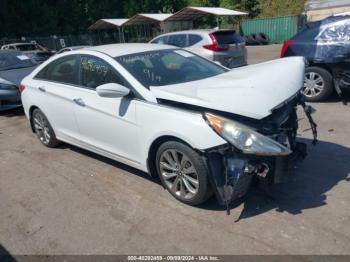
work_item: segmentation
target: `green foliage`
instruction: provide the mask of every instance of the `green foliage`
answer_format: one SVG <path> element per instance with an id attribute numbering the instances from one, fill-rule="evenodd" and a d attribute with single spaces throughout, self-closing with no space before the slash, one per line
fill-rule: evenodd
<path id="1" fill-rule="evenodd" d="M 237 10 L 243 10 L 249 12 L 249 17 L 253 18 L 257 16 L 266 17 L 271 16 L 299 14 L 303 9 L 305 0 L 141 0 L 34 0 L 0 0 L 0 37 L 42 36 L 85 33 L 89 25 L 101 18 L 120 18 L 133 16 L 137 13 L 144 13 L 148 12 L 159 13 L 175 12 L 186 6 L 210 6 L 214 7 L 218 6 L 225 7 Z M 203 20 L 203 25 L 211 26 L 215 25 L 215 19 L 209 18 Z M 221 21 L 230 24 L 234 23 L 236 20 L 229 18 L 225 18 Z"/>
<path id="2" fill-rule="evenodd" d="M 304 8 L 305 0 L 259 0 L 260 2 L 261 10 L 260 17 L 267 17 L 280 16 L 295 15 L 299 15 L 303 12 Z"/>

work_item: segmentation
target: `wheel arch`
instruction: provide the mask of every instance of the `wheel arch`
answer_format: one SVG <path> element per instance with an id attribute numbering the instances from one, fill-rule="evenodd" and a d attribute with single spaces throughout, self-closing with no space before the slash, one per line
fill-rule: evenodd
<path id="1" fill-rule="evenodd" d="M 35 109 L 39 109 L 40 108 L 34 105 L 32 105 L 29 110 L 29 120 L 31 128 L 33 133 L 35 133 L 34 124 L 33 126 L 32 116 Z"/>
<path id="2" fill-rule="evenodd" d="M 316 67 L 321 68 L 328 71 L 332 76 L 333 77 L 334 77 L 333 72 L 331 67 L 326 64 L 322 64 L 314 63 L 311 62 L 308 67 Z"/>
<path id="3" fill-rule="evenodd" d="M 153 177 L 158 177 L 155 161 L 158 148 L 163 144 L 163 143 L 171 141 L 176 141 L 184 144 L 197 151 L 199 151 L 192 146 L 187 142 L 180 138 L 172 135 L 164 135 L 155 139 L 151 144 L 148 151 L 147 160 L 147 167 L 149 174 Z"/>

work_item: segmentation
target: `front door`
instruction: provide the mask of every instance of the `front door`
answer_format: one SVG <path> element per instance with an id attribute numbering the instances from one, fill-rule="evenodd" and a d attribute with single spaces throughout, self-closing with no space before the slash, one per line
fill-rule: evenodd
<path id="1" fill-rule="evenodd" d="M 108 156 L 112 155 L 115 158 L 123 162 L 132 163 L 137 163 L 138 141 L 138 127 L 135 121 L 135 103 L 132 97 L 114 98 L 107 98 L 101 97 L 97 94 L 96 89 L 99 85 L 110 83 L 117 83 L 125 86 L 125 82 L 109 63 L 97 57 L 87 55 L 80 58 L 80 82 L 81 90 L 80 95 L 74 98 L 75 104 L 75 112 L 81 136 L 81 140 L 90 147 Z"/>

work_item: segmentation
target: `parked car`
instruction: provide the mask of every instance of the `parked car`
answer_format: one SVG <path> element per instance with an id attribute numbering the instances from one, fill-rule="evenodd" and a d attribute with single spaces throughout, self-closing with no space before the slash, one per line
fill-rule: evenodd
<path id="1" fill-rule="evenodd" d="M 298 56 L 304 56 L 309 63 L 309 67 L 306 67 L 304 93 L 308 101 L 316 102 L 325 100 L 335 90 L 341 95 L 341 89 L 350 89 L 350 14 L 343 16 L 333 16 L 320 21 L 307 24 L 304 28 L 291 39 L 285 42 L 282 49 L 281 57 Z"/>
<path id="2" fill-rule="evenodd" d="M 19 87 L 21 80 L 32 71 L 34 70 L 37 65 L 37 63 L 22 53 L 18 51 L 4 50 L 0 50 L 0 111 L 2 111 L 22 106 Z"/>
<path id="3" fill-rule="evenodd" d="M 57 55 L 59 54 L 63 54 L 61 53 L 72 51 L 81 49 L 89 47 L 90 46 L 70 46 L 72 47 L 67 47 L 63 48 L 56 53 Z"/>
<path id="4" fill-rule="evenodd" d="M 153 39 L 150 43 L 163 44 L 171 45 L 182 48 L 208 59 L 219 63 L 228 68 L 233 68 L 247 65 L 247 50 L 245 44 L 245 40 L 239 34 L 232 30 L 190 30 L 164 34 Z"/>
<path id="5" fill-rule="evenodd" d="M 27 55 L 29 57 L 35 60 L 36 62 L 41 63 L 45 61 L 49 58 L 54 54 L 54 52 L 49 50 L 46 48 L 38 44 L 34 43 L 15 43 L 11 44 L 5 45 L 0 48 L 3 50 L 15 50 L 20 51 Z"/>
<path id="6" fill-rule="evenodd" d="M 298 125 L 296 110 L 298 104 L 305 106 L 301 92 L 304 78 L 304 60 L 300 57 L 285 59 L 229 70 L 188 51 L 165 45 L 143 44 L 116 44 L 88 48 L 61 54 L 40 66 L 22 81 L 21 90 L 25 113 L 33 130 L 46 147 L 55 147 L 62 141 L 94 152 L 158 176 L 164 186 L 176 199 L 191 205 L 197 205 L 207 200 L 214 191 L 220 203 L 226 205 L 234 199 L 243 196 L 249 188 L 253 179 L 259 178 L 278 184 L 287 173 L 289 164 L 297 156 L 304 156 L 306 145 L 296 140 Z"/>

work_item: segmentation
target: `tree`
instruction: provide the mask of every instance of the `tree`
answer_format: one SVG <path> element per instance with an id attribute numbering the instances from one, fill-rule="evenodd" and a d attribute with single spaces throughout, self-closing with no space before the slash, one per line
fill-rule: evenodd
<path id="1" fill-rule="evenodd" d="M 278 16 L 295 15 L 299 15 L 303 12 L 304 8 L 305 0 L 258 0 L 260 1 L 261 11 L 260 17 L 269 17 Z"/>

